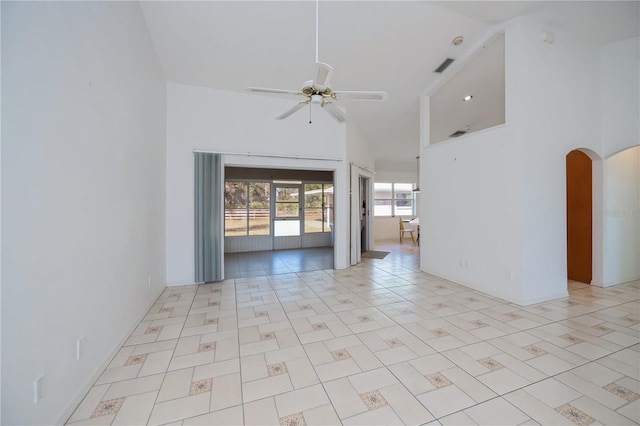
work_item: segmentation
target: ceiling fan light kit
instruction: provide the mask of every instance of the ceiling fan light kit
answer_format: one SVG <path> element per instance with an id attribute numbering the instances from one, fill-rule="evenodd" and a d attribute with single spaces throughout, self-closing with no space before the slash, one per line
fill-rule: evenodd
<path id="1" fill-rule="evenodd" d="M 309 104 L 318 104 L 338 122 L 343 123 L 347 121 L 348 117 L 344 111 L 334 104 L 335 101 L 348 100 L 375 101 L 385 101 L 387 98 L 387 93 L 383 91 L 334 91 L 331 89 L 330 82 L 333 72 L 333 68 L 331 65 L 318 61 L 318 1 L 316 0 L 316 71 L 314 80 L 305 81 L 301 90 L 288 90 L 253 87 L 248 87 L 244 89 L 250 93 L 270 95 L 298 97 L 301 96 L 306 98 L 287 111 L 276 117 L 278 121 L 286 118 Z"/>

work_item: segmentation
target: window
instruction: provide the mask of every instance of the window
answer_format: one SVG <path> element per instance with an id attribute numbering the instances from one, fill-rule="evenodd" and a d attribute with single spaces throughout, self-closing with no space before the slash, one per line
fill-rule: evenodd
<path id="1" fill-rule="evenodd" d="M 331 228 L 333 221 L 333 184 L 328 184 L 314 183 L 314 184 L 304 184 L 304 221 L 305 233 L 312 233 L 331 232 Z"/>
<path id="2" fill-rule="evenodd" d="M 410 216 L 415 214 L 414 207 L 414 202 L 413 185 L 410 183 L 384 183 L 374 182 L 374 216 Z"/>
<path id="3" fill-rule="evenodd" d="M 332 183 L 312 183 L 297 181 L 252 181 L 237 179 L 225 181 L 225 237 L 271 235 L 276 236 L 300 236 L 303 232 L 308 234 L 331 233 L 333 225 L 333 191 L 334 187 Z"/>
<path id="4" fill-rule="evenodd" d="M 225 184 L 225 236 L 270 235 L 270 184 L 266 182 L 227 181 Z"/>

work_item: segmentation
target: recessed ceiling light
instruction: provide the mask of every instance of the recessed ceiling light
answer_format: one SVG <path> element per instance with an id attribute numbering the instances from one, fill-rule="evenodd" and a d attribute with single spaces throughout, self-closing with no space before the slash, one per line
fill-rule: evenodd
<path id="1" fill-rule="evenodd" d="M 463 101 L 467 102 L 468 101 L 472 100 L 473 98 L 473 96 L 471 95 L 466 95 L 465 97 L 464 95 Z"/>
<path id="2" fill-rule="evenodd" d="M 463 40 L 463 36 L 457 36 L 452 40 L 452 44 L 456 46 L 462 44 Z"/>

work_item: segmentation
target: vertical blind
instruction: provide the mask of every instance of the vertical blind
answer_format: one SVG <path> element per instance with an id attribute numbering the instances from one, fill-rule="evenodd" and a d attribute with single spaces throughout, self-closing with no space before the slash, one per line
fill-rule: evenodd
<path id="1" fill-rule="evenodd" d="M 195 157 L 195 253 L 195 282 L 221 281 L 224 277 L 223 250 L 223 224 L 224 200 L 223 196 L 224 180 L 224 171 L 220 154 L 206 153 L 194 153 Z"/>

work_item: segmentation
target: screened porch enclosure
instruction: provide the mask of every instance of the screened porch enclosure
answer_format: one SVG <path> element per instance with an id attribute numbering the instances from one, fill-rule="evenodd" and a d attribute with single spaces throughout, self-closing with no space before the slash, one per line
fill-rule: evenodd
<path id="1" fill-rule="evenodd" d="M 333 173 L 325 171 L 254 169 L 227 167 L 225 171 L 225 224 L 225 253 L 332 246 L 334 209 L 333 184 Z"/>

